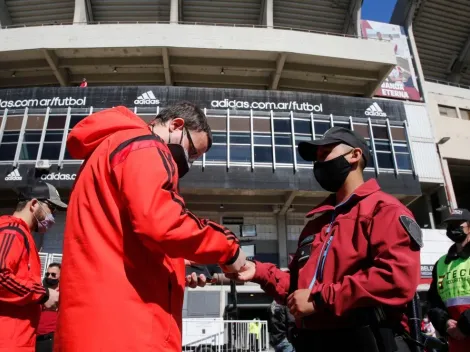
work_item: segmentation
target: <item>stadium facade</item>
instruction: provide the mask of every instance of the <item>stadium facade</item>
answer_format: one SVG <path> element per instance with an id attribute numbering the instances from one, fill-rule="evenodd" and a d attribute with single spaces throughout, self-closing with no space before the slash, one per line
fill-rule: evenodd
<path id="1" fill-rule="evenodd" d="M 298 141 L 316 139 L 332 126 L 342 126 L 356 130 L 368 140 L 373 157 L 366 169 L 366 178 L 376 177 L 384 190 L 396 196 L 413 211 L 424 233 L 425 245 L 422 252 L 422 289 L 426 289 L 433 263 L 450 245 L 439 226 L 450 206 L 467 204 L 457 180 L 465 166 L 454 167 L 456 156 L 469 159 L 458 143 L 464 141 L 463 110 L 467 108 L 468 91 L 453 87 L 446 91 L 450 98 L 442 98 L 440 86 L 426 81 L 426 66 L 419 61 L 420 41 L 413 34 L 411 11 L 416 11 L 415 2 L 399 2 L 394 15 L 396 26 L 360 20 L 362 0 L 297 1 L 263 0 L 201 1 L 123 1 L 89 0 L 36 2 L 0 0 L 0 196 L 3 212 L 10 212 L 15 200 L 14 189 L 37 177 L 54 183 L 67 197 L 82 161 L 70 159 L 64 144 L 70 129 L 90 113 L 123 104 L 148 122 L 165 106 L 180 100 L 195 101 L 205 110 L 214 134 L 214 146 L 181 182 L 181 190 L 189 207 L 198 214 L 225 224 L 239 234 L 247 251 L 256 258 L 286 267 L 305 221 L 304 215 L 327 196 L 314 179 L 311 164 L 304 162 L 297 153 Z M 61 259 L 64 217 L 60 217 L 51 234 L 37 240 L 45 261 Z M 439 120 L 440 105 L 447 106 L 452 103 L 457 107 L 458 121 Z M 444 137 L 452 138 L 445 145 L 436 144 Z M 88 88 L 76 87 L 86 77 Z"/>

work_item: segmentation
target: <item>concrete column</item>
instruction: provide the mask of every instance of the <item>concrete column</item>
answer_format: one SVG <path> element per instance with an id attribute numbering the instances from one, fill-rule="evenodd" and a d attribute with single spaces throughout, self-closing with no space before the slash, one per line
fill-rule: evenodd
<path id="1" fill-rule="evenodd" d="M 430 195 L 426 194 L 425 196 L 425 200 L 429 218 L 431 229 L 435 229 L 436 228 L 435 223 L 432 207 L 431 199 Z"/>
<path id="2" fill-rule="evenodd" d="M 445 185 L 447 197 L 449 202 L 452 209 L 456 209 L 458 206 L 454 191 L 450 173 L 447 159 L 443 158 L 441 160 L 444 176 Z"/>
<path id="3" fill-rule="evenodd" d="M 179 20 L 179 17 L 178 0 L 171 0 L 170 17 L 170 23 L 173 24 L 178 24 Z"/>
<path id="4" fill-rule="evenodd" d="M 269 28 L 273 28 L 273 0 L 266 0 L 266 10 L 265 14 L 266 18 L 266 27 Z"/>
<path id="5" fill-rule="evenodd" d="M 279 268 L 284 268 L 288 267 L 288 262 L 287 239 L 288 239 L 287 232 L 287 215 L 277 215 L 276 218 L 277 226 L 278 242 Z"/>
<path id="6" fill-rule="evenodd" d="M 87 13 L 87 9 L 86 0 L 75 0 L 75 5 L 73 23 L 76 24 L 87 24 L 88 22 Z"/>

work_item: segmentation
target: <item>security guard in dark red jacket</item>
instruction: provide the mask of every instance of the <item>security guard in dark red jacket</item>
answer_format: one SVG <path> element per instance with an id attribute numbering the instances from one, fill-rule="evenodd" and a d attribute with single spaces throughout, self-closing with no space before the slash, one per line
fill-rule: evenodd
<path id="1" fill-rule="evenodd" d="M 305 160 L 314 161 L 314 175 L 319 184 L 326 190 L 334 193 L 307 215 L 311 220 L 300 234 L 298 251 L 290 266 L 290 274 L 280 270 L 272 263 L 248 262 L 243 271 L 230 277 L 243 281 L 255 281 L 281 304 L 287 304 L 295 318 L 298 329 L 294 342 L 296 351 L 395 351 L 408 351 L 408 347 L 400 335 L 405 328 L 405 308 L 414 296 L 420 276 L 420 248 L 422 244 L 421 231 L 409 210 L 394 197 L 381 191 L 375 180 L 363 181 L 363 170 L 370 156 L 366 141 L 354 132 L 344 128 L 332 127 L 320 140 L 299 143 L 299 153 Z"/>

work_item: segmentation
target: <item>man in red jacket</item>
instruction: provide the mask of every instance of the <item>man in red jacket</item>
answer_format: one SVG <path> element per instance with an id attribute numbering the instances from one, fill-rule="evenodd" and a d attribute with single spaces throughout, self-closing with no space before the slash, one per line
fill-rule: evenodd
<path id="1" fill-rule="evenodd" d="M 248 261 L 241 272 L 230 276 L 242 281 L 255 281 L 281 304 L 286 304 L 296 319 L 298 330 L 294 340 L 296 351 L 324 350 L 357 352 L 407 351 L 408 347 L 401 338 L 395 340 L 395 335 L 399 334 L 405 308 L 414 296 L 420 276 L 420 261 L 421 231 L 409 210 L 395 198 L 381 191 L 375 180 L 363 181 L 363 170 L 371 156 L 365 140 L 354 132 L 340 127 L 333 127 L 319 140 L 299 143 L 299 153 L 305 160 L 314 161 L 314 175 L 319 184 L 326 190 L 334 193 L 307 215 L 311 220 L 300 234 L 298 250 L 290 266 L 290 274 L 280 270 L 272 264 Z"/>
<path id="2" fill-rule="evenodd" d="M 51 184 L 40 182 L 21 191 L 19 197 L 19 202 L 13 216 L 0 216 L 0 352 L 34 352 L 36 341 L 36 333 L 41 311 L 41 304 L 48 308 L 54 307 L 58 302 L 59 294 L 54 290 L 44 289 L 41 283 L 41 264 L 31 231 L 37 231 L 44 234 L 54 223 L 54 213 L 56 209 L 64 210 L 68 207 L 62 202 L 57 191 Z"/>
<path id="3" fill-rule="evenodd" d="M 57 332 L 55 338 L 55 350 L 64 352 L 139 351 L 181 351 L 182 304 L 186 282 L 185 260 L 204 264 L 217 263 L 227 271 L 238 271 L 245 263 L 245 257 L 234 234 L 229 230 L 209 220 L 200 219 L 188 210 L 179 192 L 179 179 L 187 173 L 192 163 L 211 147 L 211 133 L 205 114 L 193 104 L 181 103 L 164 110 L 149 125 L 125 107 L 118 107 L 96 113 L 85 118 L 71 131 L 67 143 L 69 153 L 75 158 L 85 160 L 72 191 L 66 222 L 61 279 L 61 302 Z"/>

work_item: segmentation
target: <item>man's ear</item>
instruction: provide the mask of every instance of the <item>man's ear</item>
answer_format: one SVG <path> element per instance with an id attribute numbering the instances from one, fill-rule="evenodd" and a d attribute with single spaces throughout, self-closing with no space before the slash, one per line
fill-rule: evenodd
<path id="1" fill-rule="evenodd" d="M 35 198 L 30 201 L 29 202 L 29 207 L 31 212 L 35 212 L 39 206 L 39 201 Z"/>
<path id="2" fill-rule="evenodd" d="M 171 132 L 184 129 L 183 128 L 185 123 L 183 118 L 176 118 L 170 121 L 170 130 Z"/>
<path id="3" fill-rule="evenodd" d="M 351 155 L 351 161 L 356 162 L 360 161 L 362 157 L 362 150 L 359 148 L 354 148 Z"/>

